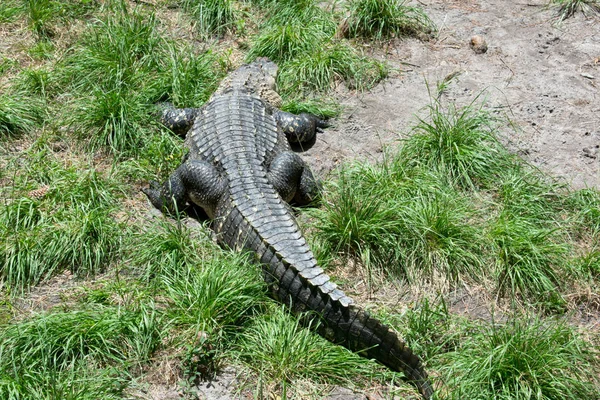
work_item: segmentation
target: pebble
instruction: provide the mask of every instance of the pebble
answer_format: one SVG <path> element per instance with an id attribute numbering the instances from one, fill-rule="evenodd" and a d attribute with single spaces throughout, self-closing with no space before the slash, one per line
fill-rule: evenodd
<path id="1" fill-rule="evenodd" d="M 475 35 L 471 37 L 470 42 L 470 46 L 475 53 L 478 54 L 482 54 L 488 51 L 488 47 L 487 43 L 484 37 L 480 35 Z"/>

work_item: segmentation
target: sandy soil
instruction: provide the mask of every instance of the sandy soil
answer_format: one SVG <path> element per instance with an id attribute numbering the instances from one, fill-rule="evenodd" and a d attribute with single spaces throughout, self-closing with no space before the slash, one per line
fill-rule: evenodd
<path id="1" fill-rule="evenodd" d="M 462 105 L 471 103 L 480 94 L 492 111 L 502 117 L 500 132 L 508 146 L 524 155 L 526 159 L 557 177 L 563 178 L 576 188 L 600 187 L 600 17 L 577 15 L 558 25 L 554 16 L 556 11 L 546 8 L 547 0 L 500 0 L 478 1 L 456 0 L 425 0 L 419 2 L 440 29 L 436 40 L 424 42 L 413 39 L 398 41 L 385 47 L 386 54 L 381 55 L 399 72 L 367 93 L 355 94 L 338 87 L 338 93 L 345 108 L 343 113 L 304 156 L 318 173 L 325 174 L 341 161 L 350 159 L 379 160 L 384 146 L 393 144 L 415 124 L 416 119 L 427 115 L 425 108 L 430 102 L 427 82 L 434 91 L 437 83 L 452 74 L 458 74 L 442 97 L 442 101 L 452 101 Z M 488 43 L 488 52 L 477 55 L 469 46 L 472 35 L 482 35 Z"/>

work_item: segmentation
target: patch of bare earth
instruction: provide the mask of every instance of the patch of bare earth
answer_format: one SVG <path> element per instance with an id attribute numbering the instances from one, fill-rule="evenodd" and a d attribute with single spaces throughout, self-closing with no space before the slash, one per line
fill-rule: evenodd
<path id="1" fill-rule="evenodd" d="M 366 93 L 351 93 L 342 88 L 337 89 L 346 110 L 304 156 L 315 170 L 324 175 L 342 161 L 355 159 L 375 161 L 381 159 L 383 146 L 396 143 L 414 125 L 417 116 L 426 117 L 425 107 L 430 103 L 427 84 L 435 92 L 436 84 L 452 74 L 458 74 L 442 97 L 443 102 L 455 101 L 459 105 L 469 104 L 484 91 L 480 100 L 486 100 L 488 108 L 510 120 L 501 127 L 501 134 L 509 147 L 523 154 L 526 159 L 554 176 L 562 178 L 576 188 L 600 186 L 600 17 L 577 14 L 557 26 L 554 10 L 546 8 L 547 0 L 492 1 L 431 0 L 419 2 L 439 28 L 439 36 L 430 42 L 423 42 L 413 39 L 403 39 L 384 47 L 386 53 L 380 56 L 401 72 Z M 470 38 L 478 34 L 487 40 L 488 51 L 479 55 L 470 48 Z"/>

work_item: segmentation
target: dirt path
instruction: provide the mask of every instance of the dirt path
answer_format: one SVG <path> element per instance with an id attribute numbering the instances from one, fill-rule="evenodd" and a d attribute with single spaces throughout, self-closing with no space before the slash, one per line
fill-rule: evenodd
<path id="1" fill-rule="evenodd" d="M 469 104 L 482 92 L 489 108 L 512 121 L 512 126 L 505 119 L 500 130 L 507 145 L 523 154 L 525 158 L 557 177 L 562 177 L 576 188 L 600 186 L 600 17 L 577 15 L 557 26 L 553 11 L 546 8 L 547 0 L 502 0 L 480 1 L 452 0 L 427 0 L 419 2 L 439 27 L 439 36 L 431 42 L 412 40 L 399 41 L 387 47 L 386 59 L 401 73 L 379 85 L 370 92 L 356 96 L 339 89 L 345 108 L 344 113 L 304 156 L 318 173 L 326 173 L 342 160 L 355 159 L 377 160 L 381 158 L 382 145 L 392 144 L 414 124 L 417 115 L 425 116 L 424 108 L 430 103 L 426 82 L 435 90 L 436 83 L 454 73 L 459 73 L 443 96 L 443 101 L 454 101 L 458 104 Z M 471 35 L 483 35 L 490 47 L 485 54 L 476 54 L 469 46 Z"/>

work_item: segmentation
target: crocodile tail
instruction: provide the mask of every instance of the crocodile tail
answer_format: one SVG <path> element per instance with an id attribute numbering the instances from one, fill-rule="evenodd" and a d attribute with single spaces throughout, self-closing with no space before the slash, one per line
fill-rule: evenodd
<path id="1" fill-rule="evenodd" d="M 295 314 L 303 314 L 307 320 L 315 319 L 321 322 L 317 327 L 317 331 L 328 340 L 343 346 L 366 357 L 375 359 L 392 370 L 403 372 L 409 381 L 415 385 L 425 399 L 431 399 L 433 390 L 421 361 L 395 333 L 377 319 L 372 317 L 365 311 L 353 305 L 353 301 L 340 290 L 336 286 L 318 265 L 293 219 L 289 216 L 286 208 L 277 209 L 272 206 L 271 213 L 277 213 L 277 218 L 270 218 L 271 222 L 261 222 L 256 213 L 249 217 L 244 217 L 237 207 L 232 207 L 230 213 L 221 219 L 217 214 L 215 230 L 221 243 L 233 248 L 246 249 L 254 252 L 263 267 L 264 277 L 269 286 L 273 297 L 288 305 Z M 250 222 L 255 218 L 258 222 Z"/>
<path id="2" fill-rule="evenodd" d="M 327 338 L 348 348 L 368 358 L 376 360 L 394 371 L 403 372 L 408 380 L 417 387 L 424 399 L 430 399 L 433 395 L 433 389 L 419 357 L 388 327 L 362 309 L 353 305 L 346 307 L 331 302 L 325 304 L 325 309 L 323 313 L 324 323 L 319 328 L 320 333 Z"/>
<path id="3" fill-rule="evenodd" d="M 309 315 L 318 315 L 321 322 L 317 329 L 320 334 L 330 341 L 341 345 L 367 358 L 375 359 L 392 370 L 404 373 L 408 381 L 415 385 L 424 399 L 431 399 L 434 391 L 421 360 L 391 329 L 362 309 L 344 301 L 348 297 L 343 297 L 338 301 L 320 288 L 328 285 L 315 286 L 296 275 L 296 279 L 289 280 L 290 284 L 286 286 L 286 279 L 279 280 L 278 297 L 283 301 L 287 297 L 290 306 L 296 313 L 300 312 L 309 311 Z"/>

